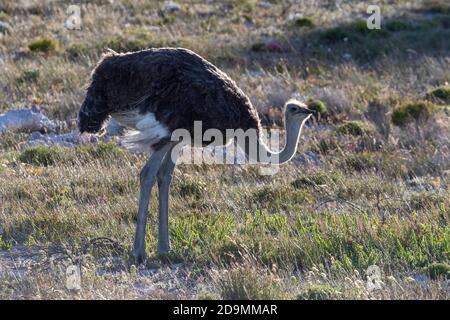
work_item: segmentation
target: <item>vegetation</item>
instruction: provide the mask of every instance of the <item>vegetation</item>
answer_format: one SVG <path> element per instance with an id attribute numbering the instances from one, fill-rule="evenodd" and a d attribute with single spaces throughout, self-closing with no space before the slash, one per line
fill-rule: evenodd
<path id="1" fill-rule="evenodd" d="M 447 104 L 450 104 L 450 86 L 442 86 L 437 88 L 436 88 L 429 92 L 428 96 L 433 99 L 439 102 Z"/>
<path id="2" fill-rule="evenodd" d="M 370 128 L 365 124 L 360 121 L 348 121 L 343 124 L 339 125 L 336 129 L 337 132 L 341 134 L 347 134 L 355 136 L 360 136 L 364 134 L 370 133 Z"/>
<path id="3" fill-rule="evenodd" d="M 136 299 L 450 299 L 447 287 L 450 238 L 450 160 L 448 98 L 450 43 L 449 14 L 446 1 L 384 2 L 381 31 L 367 30 L 365 22 L 352 13 L 361 11 L 368 2 L 348 3 L 344 9 L 331 6 L 325 1 L 312 2 L 235 0 L 201 3 L 179 0 L 179 9 L 168 12 L 161 1 L 96 1 L 82 6 L 82 31 L 65 29 L 66 1 L 51 0 L 24 5 L 21 1 L 3 1 L 0 7 L 0 20 L 8 23 L 8 32 L 0 35 L 0 111 L 36 104 L 42 105 L 49 118 L 68 121 L 68 131 L 72 131 L 90 73 L 107 47 L 121 52 L 159 46 L 182 46 L 196 51 L 230 75 L 258 108 L 264 128 L 281 127 L 283 103 L 290 98 L 315 97 L 306 104 L 327 121 L 309 121 L 303 129 L 299 153 L 273 176 L 263 176 L 257 166 L 199 165 L 179 164 L 175 170 L 170 203 L 170 235 L 173 252 L 167 257 L 157 257 L 157 186 L 152 194 L 146 243 L 148 259 L 144 266 L 134 266 L 130 254 L 133 241 L 139 189 L 139 173 L 148 156 L 125 151 L 115 138 L 108 142 L 82 144 L 73 148 L 29 146 L 30 133 L 0 133 L 0 266 L 0 298 L 11 299 Z M 66 268 L 79 258 L 82 266 L 81 291 L 66 289 Z M 371 290 L 365 270 L 374 264 L 381 269 L 380 289 Z M 289 20 L 297 12 L 305 13 L 303 19 Z"/>
<path id="4" fill-rule="evenodd" d="M 40 38 L 30 43 L 28 47 L 30 51 L 36 51 L 40 52 L 49 53 L 55 51 L 59 48 L 59 44 L 58 41 L 52 38 Z"/>

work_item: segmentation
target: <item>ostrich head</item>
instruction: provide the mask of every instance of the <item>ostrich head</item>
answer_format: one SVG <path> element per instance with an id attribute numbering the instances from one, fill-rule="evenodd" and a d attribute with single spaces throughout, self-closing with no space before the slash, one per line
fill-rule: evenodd
<path id="1" fill-rule="evenodd" d="M 306 105 L 303 103 L 297 100 L 293 99 L 286 101 L 285 110 L 285 116 L 286 124 L 294 122 L 303 124 L 303 123 L 311 117 L 311 115 L 317 113 L 313 110 L 308 109 Z"/>

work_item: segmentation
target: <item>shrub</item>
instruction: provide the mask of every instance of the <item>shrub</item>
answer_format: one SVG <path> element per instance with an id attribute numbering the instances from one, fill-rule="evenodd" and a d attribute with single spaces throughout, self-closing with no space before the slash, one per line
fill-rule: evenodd
<path id="1" fill-rule="evenodd" d="M 445 263 L 432 263 L 424 269 L 425 273 L 432 279 L 434 280 L 439 279 L 449 279 L 450 277 L 450 265 Z"/>
<path id="2" fill-rule="evenodd" d="M 364 123 L 360 121 L 348 121 L 343 124 L 339 125 L 336 129 L 336 132 L 340 134 L 347 134 L 355 136 L 360 136 L 366 133 L 370 133 L 370 128 Z"/>
<path id="3" fill-rule="evenodd" d="M 341 294 L 341 293 L 332 287 L 328 285 L 322 284 L 318 284 L 320 285 L 311 285 L 302 291 L 297 295 L 297 300 L 334 300 L 339 298 Z"/>
<path id="4" fill-rule="evenodd" d="M 350 25 L 353 30 L 360 33 L 366 33 L 371 30 L 367 28 L 367 21 L 365 20 L 359 19 L 361 20 L 356 20 L 351 23 Z"/>
<path id="5" fill-rule="evenodd" d="M 121 157 L 126 154 L 123 149 L 122 149 L 113 142 L 106 143 L 101 141 L 96 144 L 89 144 L 81 145 L 75 149 L 78 157 L 79 158 L 85 159 L 89 160 L 91 157 L 105 160 L 106 159 L 113 159 L 117 161 Z"/>
<path id="6" fill-rule="evenodd" d="M 336 27 L 324 31 L 320 36 L 323 41 L 330 43 L 332 43 L 340 41 L 347 37 L 347 33 L 345 31 L 338 27 Z"/>
<path id="7" fill-rule="evenodd" d="M 6 12 L 2 11 L 0 11 L 0 21 L 4 22 L 8 22 L 11 18 Z"/>
<path id="8" fill-rule="evenodd" d="M 382 29 L 369 29 L 367 25 L 367 21 L 362 19 L 358 20 L 354 20 L 350 25 L 350 29 L 358 34 L 365 35 L 375 35 L 373 36 L 387 35 L 386 31 Z"/>
<path id="9" fill-rule="evenodd" d="M 309 109 L 313 110 L 322 115 L 324 115 L 328 114 L 328 110 L 325 103 L 322 101 L 317 99 L 313 99 L 308 101 L 307 106 Z"/>
<path id="10" fill-rule="evenodd" d="M 443 103 L 450 104 L 450 86 L 442 86 L 432 90 L 432 91 L 427 94 L 428 97 L 436 101 L 436 100 Z"/>
<path id="11" fill-rule="evenodd" d="M 292 22 L 294 26 L 299 27 L 305 27 L 310 28 L 314 27 L 314 23 L 312 19 L 313 18 L 307 17 L 301 17 L 294 19 Z"/>
<path id="12" fill-rule="evenodd" d="M 427 120 L 428 120 L 433 111 L 433 106 L 431 103 L 423 102 L 411 102 L 413 103 L 408 103 L 394 110 L 391 117 L 392 123 L 397 126 L 402 127 L 414 121 L 418 124 Z"/>
<path id="13" fill-rule="evenodd" d="M 22 151 L 19 156 L 19 161 L 26 163 L 41 166 L 47 166 L 55 164 L 59 160 L 64 159 L 64 152 L 61 148 L 57 147 L 48 147 L 39 145 L 37 146 L 28 148 Z"/>
<path id="14" fill-rule="evenodd" d="M 160 21 L 159 24 L 162 25 L 167 25 L 175 23 L 176 19 L 176 16 L 174 15 L 169 14 L 162 16 Z"/>
<path id="15" fill-rule="evenodd" d="M 28 47 L 30 51 L 43 52 L 47 53 L 56 51 L 59 47 L 59 45 L 58 41 L 52 38 L 41 38 L 32 42 Z"/>

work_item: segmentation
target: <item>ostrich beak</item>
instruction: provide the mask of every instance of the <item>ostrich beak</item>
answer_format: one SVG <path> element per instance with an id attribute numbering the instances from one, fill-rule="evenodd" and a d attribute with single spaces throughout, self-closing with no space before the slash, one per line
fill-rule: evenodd
<path id="1" fill-rule="evenodd" d="M 317 115 L 317 111 L 309 109 L 306 107 L 301 107 L 297 112 L 301 114 L 305 114 L 310 116 L 311 115 Z"/>

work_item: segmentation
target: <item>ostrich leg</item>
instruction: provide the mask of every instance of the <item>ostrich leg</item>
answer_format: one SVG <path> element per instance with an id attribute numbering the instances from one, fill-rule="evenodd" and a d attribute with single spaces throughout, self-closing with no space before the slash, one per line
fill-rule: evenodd
<path id="1" fill-rule="evenodd" d="M 172 182 L 173 172 L 175 167 L 178 154 L 172 154 L 173 146 L 167 153 L 158 172 L 157 179 L 158 179 L 159 195 L 159 212 L 158 235 L 158 254 L 166 254 L 170 251 L 169 232 L 168 222 L 169 200 L 169 195 L 171 180 Z"/>
<path id="2" fill-rule="evenodd" d="M 161 165 L 161 161 L 171 147 L 171 144 L 167 144 L 152 154 L 150 158 L 141 171 L 140 176 L 140 192 L 139 205 L 135 238 L 134 243 L 134 256 L 137 264 L 139 264 L 143 262 L 145 258 L 145 239 L 147 216 L 151 189 L 155 181 L 158 170 Z"/>

